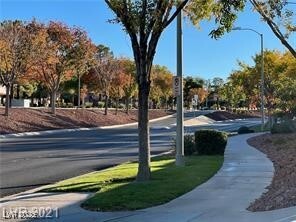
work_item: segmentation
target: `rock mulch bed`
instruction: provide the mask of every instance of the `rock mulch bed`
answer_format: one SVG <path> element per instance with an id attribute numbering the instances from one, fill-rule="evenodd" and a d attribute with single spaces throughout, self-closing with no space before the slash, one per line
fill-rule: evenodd
<path id="1" fill-rule="evenodd" d="M 204 115 L 216 121 L 230 120 L 239 119 L 252 118 L 256 118 L 260 117 L 260 114 L 257 112 L 252 112 L 244 114 L 238 114 L 230 112 L 222 111 L 218 111 Z"/>
<path id="2" fill-rule="evenodd" d="M 50 113 L 49 109 L 43 108 L 34 109 L 28 108 L 14 108 L 10 109 L 10 114 L 8 118 L 4 116 L 4 108 L 0 108 L 0 134 L 27 132 L 39 131 L 53 129 L 75 128 L 84 127 L 94 127 L 105 126 L 137 122 L 137 110 L 131 110 L 129 115 L 122 111 L 118 111 L 118 115 L 115 115 L 115 110 L 109 110 L 108 115 L 104 115 L 104 111 L 100 109 L 56 109 L 56 116 Z M 172 112 L 168 112 L 164 110 L 149 110 L 149 118 L 153 119 L 167 115 L 172 114 Z"/>
<path id="3" fill-rule="evenodd" d="M 290 134 L 267 134 L 251 138 L 248 141 L 249 144 L 267 155 L 268 158 L 273 162 L 275 169 L 275 173 L 271 184 L 267 187 L 268 191 L 255 201 L 249 206 L 248 210 L 253 211 L 265 211 L 289 207 L 296 206 L 296 133 L 292 133 Z"/>

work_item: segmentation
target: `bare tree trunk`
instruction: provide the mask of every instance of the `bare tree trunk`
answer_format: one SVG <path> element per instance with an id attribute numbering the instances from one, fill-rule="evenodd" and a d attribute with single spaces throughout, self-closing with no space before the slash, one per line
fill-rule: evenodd
<path id="1" fill-rule="evenodd" d="M 126 114 L 129 114 L 129 97 L 126 97 Z"/>
<path id="2" fill-rule="evenodd" d="M 270 105 L 267 109 L 268 113 L 268 118 L 269 128 L 271 129 L 273 125 L 272 117 L 271 114 L 271 110 Z"/>
<path id="3" fill-rule="evenodd" d="M 116 98 L 116 108 L 115 115 L 119 114 L 118 113 L 118 110 L 119 98 Z"/>
<path id="4" fill-rule="evenodd" d="M 56 91 L 52 91 L 51 94 L 50 102 L 51 106 L 51 110 L 52 114 L 56 114 L 56 109 L 55 105 L 56 99 Z"/>
<path id="5" fill-rule="evenodd" d="M 219 99 L 219 97 L 217 97 L 217 110 L 220 110 Z"/>
<path id="6" fill-rule="evenodd" d="M 12 100 L 14 97 L 14 86 L 13 82 L 10 86 L 10 90 L 9 101 L 9 108 L 11 108 L 12 104 Z"/>
<path id="7" fill-rule="evenodd" d="M 5 116 L 8 116 L 9 114 L 10 100 L 10 94 L 9 96 L 10 88 L 10 84 L 8 84 L 4 87 L 6 87 L 6 93 L 5 108 Z"/>
<path id="8" fill-rule="evenodd" d="M 81 95 L 80 91 L 81 85 L 80 87 L 81 83 L 80 75 L 78 73 L 78 108 L 82 107 L 81 106 L 81 102 L 80 104 L 81 97 L 80 99 Z M 74 107 L 74 102 L 73 105 Z"/>
<path id="9" fill-rule="evenodd" d="M 165 103 L 166 111 L 168 111 L 169 110 L 168 105 L 168 100 L 169 99 L 165 98 Z"/>
<path id="10" fill-rule="evenodd" d="M 16 99 L 20 99 L 20 86 L 21 85 L 17 84 L 16 98 Z"/>
<path id="11" fill-rule="evenodd" d="M 138 121 L 138 125 L 139 149 L 139 164 L 138 168 L 137 181 L 146 181 L 150 179 L 150 141 L 149 122 L 148 115 L 149 87 L 149 83 L 145 82 L 139 85 L 138 97 L 139 99 L 138 114 L 138 119 L 141 121 Z"/>
<path id="12" fill-rule="evenodd" d="M 81 106 L 84 107 L 85 103 L 85 98 L 83 96 L 81 99 Z"/>
<path id="13" fill-rule="evenodd" d="M 109 99 L 107 94 L 105 94 L 105 113 L 103 114 L 107 115 L 108 113 L 108 99 Z"/>

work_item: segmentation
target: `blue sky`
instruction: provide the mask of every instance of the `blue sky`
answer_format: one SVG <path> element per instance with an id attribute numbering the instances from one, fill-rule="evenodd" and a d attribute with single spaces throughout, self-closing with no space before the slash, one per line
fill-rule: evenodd
<path id="1" fill-rule="evenodd" d="M 78 26 L 86 30 L 92 40 L 97 44 L 104 44 L 109 46 L 116 56 L 123 56 L 132 57 L 132 54 L 129 37 L 122 31 L 120 24 L 111 24 L 106 21 L 113 18 L 112 12 L 108 9 L 103 0 L 17 0 L 0 0 L 0 16 L 1 20 L 11 19 L 30 20 L 34 17 L 39 21 L 46 22 L 53 20 L 61 21 L 71 26 Z M 237 59 L 248 64 L 252 64 L 252 56 L 260 51 L 260 37 L 253 32 L 243 31 L 235 31 L 225 34 L 221 39 L 217 40 L 211 39 L 208 34 L 214 26 L 213 22 L 202 22 L 200 30 L 192 26 L 189 21 L 185 20 L 183 24 L 183 35 L 184 45 L 183 52 L 184 64 L 183 71 L 184 75 L 198 76 L 207 79 L 219 76 L 225 79 L 229 75 L 231 71 L 237 68 Z M 235 24 L 237 26 L 252 28 L 264 34 L 264 48 L 284 51 L 285 49 L 273 34 L 265 23 L 261 22 L 258 14 L 252 11 L 248 6 L 246 11 L 239 14 L 239 17 Z M 174 74 L 176 69 L 176 35 L 175 31 L 176 24 L 172 23 L 163 34 L 158 46 L 154 63 L 167 66 Z M 290 40 L 294 47 L 296 43 L 296 38 Z M 296 5 L 294 6 L 296 11 Z"/>

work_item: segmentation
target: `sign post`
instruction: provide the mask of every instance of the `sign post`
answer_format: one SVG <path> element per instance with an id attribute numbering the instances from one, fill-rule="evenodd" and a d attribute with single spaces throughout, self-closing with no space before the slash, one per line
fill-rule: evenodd
<path id="1" fill-rule="evenodd" d="M 173 93 L 174 97 L 180 96 L 181 88 L 181 78 L 178 76 L 173 76 Z"/>

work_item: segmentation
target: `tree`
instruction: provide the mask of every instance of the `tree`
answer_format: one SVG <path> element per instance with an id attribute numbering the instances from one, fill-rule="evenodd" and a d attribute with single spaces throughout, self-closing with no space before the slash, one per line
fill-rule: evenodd
<path id="1" fill-rule="evenodd" d="M 87 72 L 94 64 L 94 56 L 96 51 L 96 47 L 87 36 L 86 32 L 78 28 L 76 28 L 72 31 L 74 31 L 74 40 L 73 47 L 72 60 L 74 69 L 75 69 L 78 81 L 78 107 L 80 107 L 81 101 L 80 95 L 81 81 L 81 76 Z"/>
<path id="2" fill-rule="evenodd" d="M 220 106 L 219 103 L 220 97 L 219 99 L 220 95 L 220 91 L 224 83 L 224 80 L 223 79 L 219 77 L 215 77 L 214 79 L 213 77 L 212 84 L 213 91 L 217 96 L 217 107 L 219 110 Z"/>
<path id="3" fill-rule="evenodd" d="M 157 77 L 159 77 L 155 74 L 156 73 L 152 71 L 151 76 L 151 87 L 149 95 L 150 100 L 152 100 L 153 106 L 152 108 L 159 108 L 160 103 L 160 99 L 162 95 L 162 90 L 158 84 L 157 83 Z"/>
<path id="4" fill-rule="evenodd" d="M 203 79 L 197 77 L 195 78 L 189 76 L 184 79 L 185 80 L 184 91 L 184 97 L 185 103 L 187 107 L 188 108 L 189 108 L 191 103 L 192 97 L 190 93 L 196 89 L 201 88 L 203 87 L 204 81 Z"/>
<path id="5" fill-rule="evenodd" d="M 136 0 L 132 1 L 128 0 L 104 0 L 110 9 L 115 13 L 116 17 L 113 21 L 121 23 L 130 38 L 136 66 L 139 106 L 138 112 L 139 150 L 139 164 L 138 168 L 137 181 L 145 181 L 150 179 L 150 138 L 148 116 L 148 104 L 151 81 L 151 69 L 158 42 L 162 33 L 171 23 L 190 0 L 177 1 L 173 0 L 165 0 L 161 1 L 157 0 Z M 234 4 L 230 5 L 228 1 L 223 0 L 218 2 L 220 13 L 214 13 L 217 15 L 216 22 L 219 23 L 219 27 L 210 34 L 216 38 L 222 35 L 226 31 L 230 31 L 232 23 L 236 17 L 233 12 L 233 10 L 241 9 L 241 5 Z M 205 8 L 204 1 L 191 1 L 192 9 Z M 175 11 L 171 10 L 176 3 L 178 3 Z M 201 19 L 201 15 L 195 19 L 191 16 L 192 20 Z M 194 10 L 191 14 L 194 15 Z"/>
<path id="6" fill-rule="evenodd" d="M 275 87 L 276 89 L 274 82 L 279 80 L 279 75 L 282 71 L 281 64 L 281 53 L 277 51 L 264 50 L 264 68 L 265 72 L 264 79 L 264 87 L 265 105 L 267 109 L 269 118 L 271 113 L 271 112 L 275 107 L 276 98 L 275 95 Z M 255 72 L 259 83 L 259 79 L 261 68 L 261 58 L 262 58 L 261 54 L 257 54 L 254 58 L 255 66 L 253 70 Z"/>
<path id="7" fill-rule="evenodd" d="M 284 63 L 285 68 L 284 73 L 287 77 L 292 78 L 296 78 L 296 74 L 295 76 L 296 70 L 296 61 L 292 54 L 288 52 L 286 52 L 282 57 L 281 62 Z"/>
<path id="8" fill-rule="evenodd" d="M 9 96 L 11 88 L 17 79 L 26 73 L 29 68 L 30 64 L 31 48 L 31 42 L 29 33 L 26 26 L 23 22 L 15 20 L 17 21 L 5 21 L 1 22 L 0 27 L 0 83 L 6 87 L 5 115 L 5 116 L 9 116 Z"/>
<path id="9" fill-rule="evenodd" d="M 129 76 L 124 73 L 120 66 L 119 67 L 118 72 L 113 79 L 111 83 L 111 89 L 110 93 L 113 98 L 115 98 L 116 104 L 116 108 L 115 112 L 116 116 L 118 114 L 118 110 L 119 100 L 123 97 L 124 93 L 124 88 L 128 81 Z"/>
<path id="10" fill-rule="evenodd" d="M 189 92 L 190 99 L 192 100 L 196 94 L 198 97 L 198 101 L 196 101 L 200 104 L 204 102 L 206 98 L 208 93 L 207 92 L 204 88 L 192 88 Z M 196 106 L 198 105 L 197 103 Z"/>
<path id="11" fill-rule="evenodd" d="M 112 85 L 111 84 L 115 77 L 118 72 L 118 61 L 113 58 L 113 54 L 108 47 L 102 45 L 98 45 L 100 46 L 97 46 L 96 61 L 97 64 L 94 67 L 95 73 L 101 90 L 104 94 L 105 100 L 105 115 L 109 114 L 108 113 L 108 107 L 109 95 L 111 90 Z"/>
<path id="12" fill-rule="evenodd" d="M 81 89 L 80 88 L 80 92 L 82 103 L 81 102 L 82 106 L 83 107 L 84 107 L 85 101 L 85 97 L 87 96 L 88 90 L 86 83 L 85 85 L 84 83 Z"/>
<path id="13" fill-rule="evenodd" d="M 265 50 L 264 55 L 264 68 L 265 72 L 264 91 L 265 101 L 266 107 L 270 116 L 277 108 L 288 113 L 293 113 L 295 109 L 295 96 L 296 91 L 294 86 L 296 77 L 295 73 L 296 67 L 296 61 L 290 52 L 283 53 L 272 50 Z M 256 54 L 253 59 L 255 64 L 254 66 L 249 66 L 240 62 L 240 70 L 234 71 L 228 79 L 228 83 L 222 87 L 223 95 L 234 100 L 234 106 L 237 95 L 245 95 L 239 99 L 247 101 L 246 102 L 249 108 L 255 104 L 260 102 L 260 90 L 261 54 Z"/>
<path id="14" fill-rule="evenodd" d="M 260 72 L 261 70 L 254 71 L 254 68 L 241 62 L 239 62 L 239 64 L 240 70 L 235 71 L 230 75 L 229 79 L 231 82 L 235 90 L 237 90 L 241 89 L 241 93 L 242 91 L 244 95 L 244 100 L 248 108 L 256 106 L 257 102 L 258 104 L 260 100 L 260 77 L 261 73 Z"/>
<path id="15" fill-rule="evenodd" d="M 276 87 L 275 90 L 275 95 L 277 99 L 277 104 L 278 108 L 280 108 L 285 112 L 289 113 L 292 117 L 296 115 L 296 78 L 290 78 L 284 75 L 281 75 L 279 79 L 279 80 L 274 83 Z"/>
<path id="16" fill-rule="evenodd" d="M 288 41 L 289 36 L 296 31 L 296 24 L 292 24 L 295 22 L 295 17 L 293 18 L 295 12 L 291 9 L 288 8 L 290 2 L 285 0 L 284 1 L 280 0 L 269 0 L 265 1 L 259 0 L 249 0 L 253 6 L 256 11 L 262 16 L 263 21 L 267 23 L 267 24 L 275 35 L 281 42 L 290 52 L 296 59 L 296 51 L 293 47 Z"/>
<path id="17" fill-rule="evenodd" d="M 136 78 L 136 69 L 134 61 L 127 59 L 124 58 L 119 60 L 120 62 L 121 69 L 125 74 L 125 83 L 123 87 L 123 90 L 126 101 L 125 100 L 126 106 L 126 113 L 129 114 L 129 109 L 131 96 L 132 98 L 136 92 L 137 88 L 137 85 L 135 80 Z"/>
<path id="18" fill-rule="evenodd" d="M 246 95 L 243 89 L 243 86 L 239 84 L 238 85 L 234 84 L 232 80 L 229 77 L 229 81 L 224 84 L 220 91 L 220 96 L 222 100 L 226 102 L 227 108 L 229 110 L 231 110 L 231 108 L 236 108 L 239 106 L 240 102 L 246 99 Z"/>
<path id="19" fill-rule="evenodd" d="M 74 107 L 75 99 L 75 94 L 77 86 L 77 77 L 75 76 L 73 76 L 73 78 L 69 80 L 65 81 L 62 84 L 61 82 L 60 88 L 61 94 L 61 98 L 66 100 L 67 102 L 71 102 L 73 105 Z"/>
<path id="20" fill-rule="evenodd" d="M 151 93 L 150 97 L 158 104 L 162 98 L 165 109 L 168 109 L 168 102 L 169 98 L 173 96 L 172 88 L 173 74 L 166 68 L 168 67 L 158 65 L 154 65 L 152 69 L 151 78 Z"/>
<path id="21" fill-rule="evenodd" d="M 30 71 L 30 72 L 36 74 L 32 77 L 42 82 L 46 86 L 50 93 L 51 107 L 51 112 L 55 115 L 55 105 L 57 93 L 62 82 L 69 79 L 74 75 L 73 68 L 72 56 L 74 48 L 74 36 L 75 32 L 64 24 L 57 22 L 51 22 L 46 26 L 42 24 L 38 24 L 34 21 L 30 24 L 34 33 L 35 31 L 34 43 L 33 43 L 35 52 L 34 65 Z"/>
<path id="22" fill-rule="evenodd" d="M 160 88 L 162 93 L 161 96 L 163 98 L 164 102 L 165 108 L 168 109 L 168 102 L 169 98 L 173 96 L 172 88 L 173 82 L 173 74 L 165 67 L 160 67 L 161 69 L 161 75 L 156 79 L 156 83 Z"/>
<path id="23" fill-rule="evenodd" d="M 100 88 L 97 75 L 98 75 L 95 69 L 95 67 L 93 67 L 85 73 L 81 78 L 81 83 L 82 81 L 86 88 L 88 92 L 92 92 L 90 91 L 98 93 L 100 92 Z"/>

